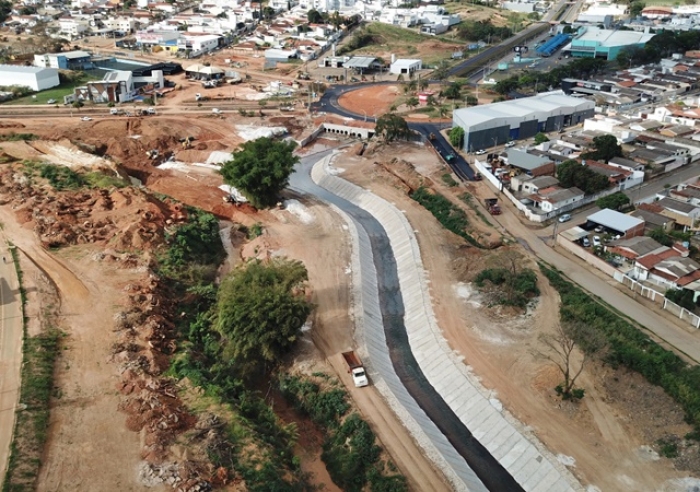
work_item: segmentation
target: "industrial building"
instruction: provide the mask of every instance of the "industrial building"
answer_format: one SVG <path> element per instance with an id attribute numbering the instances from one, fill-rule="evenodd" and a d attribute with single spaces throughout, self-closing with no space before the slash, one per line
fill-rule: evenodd
<path id="1" fill-rule="evenodd" d="M 454 110 L 452 125 L 461 127 L 465 130 L 464 149 L 470 152 L 492 147 L 512 141 L 532 137 L 539 132 L 557 131 L 578 124 L 594 115 L 595 102 L 584 99 L 565 95 L 561 90 L 508 101 Z"/>
<path id="2" fill-rule="evenodd" d="M 26 66 L 6 65 L 0 65 L 0 85 L 7 86 L 25 86 L 34 91 L 40 91 L 60 85 L 58 73 L 58 69 L 54 68 L 46 68 Z"/>
<path id="3" fill-rule="evenodd" d="M 560 33 L 551 38 L 539 47 L 536 50 L 536 55 L 544 57 L 548 57 L 550 56 L 569 42 L 571 38 L 571 36 L 567 34 Z"/>
<path id="4" fill-rule="evenodd" d="M 38 67 L 42 67 L 72 70 L 82 70 L 95 68 L 92 62 L 92 55 L 86 51 L 78 50 L 66 52 L 39 54 L 34 54 L 34 65 Z"/>
<path id="5" fill-rule="evenodd" d="M 570 53 L 572 57 L 587 58 L 604 58 L 607 60 L 616 60 L 621 50 L 628 47 L 636 47 L 643 48 L 646 43 L 654 36 L 654 34 L 641 32 L 600 29 L 596 27 L 581 27 L 568 46 L 562 50 Z"/>

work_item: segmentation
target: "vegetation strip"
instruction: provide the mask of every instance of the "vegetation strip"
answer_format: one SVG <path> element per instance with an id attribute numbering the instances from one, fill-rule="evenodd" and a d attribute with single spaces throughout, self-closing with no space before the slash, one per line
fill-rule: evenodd
<path id="1" fill-rule="evenodd" d="M 27 335 L 27 319 L 25 315 L 26 292 L 22 284 L 22 276 L 17 249 L 11 245 L 10 249 L 19 280 L 23 322 L 23 361 L 21 373 L 20 405 L 17 411 L 8 467 L 3 485 L 2 492 L 17 492 L 33 490 L 41 464 L 41 458 L 46 440 L 50 414 L 50 401 L 53 389 L 54 367 L 62 334 L 58 329 L 50 325 L 34 338 Z"/>
<path id="2" fill-rule="evenodd" d="M 421 187 L 410 194 L 411 198 L 416 201 L 432 213 L 435 218 L 447 229 L 468 241 L 469 243 L 478 248 L 483 248 L 483 246 L 465 230 L 469 223 L 464 211 L 456 206 L 446 198 L 439 194 L 429 192 L 425 187 Z"/>
<path id="3" fill-rule="evenodd" d="M 591 296 L 562 277 L 561 273 L 540 263 L 540 268 L 561 296 L 560 313 L 562 321 L 576 321 L 590 325 L 603 335 L 607 343 L 606 361 L 614 366 L 622 365 L 638 372 L 650 382 L 663 388 L 685 411 L 687 422 L 696 429 L 696 436 L 700 427 L 700 366 L 690 366 L 674 353 L 663 348 L 638 329 Z M 587 346 L 586 340 L 575 340 L 584 351 Z"/>

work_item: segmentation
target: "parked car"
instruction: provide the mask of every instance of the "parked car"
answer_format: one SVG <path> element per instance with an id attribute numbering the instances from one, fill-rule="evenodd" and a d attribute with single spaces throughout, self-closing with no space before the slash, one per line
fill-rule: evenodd
<path id="1" fill-rule="evenodd" d="M 563 214 L 558 219 L 560 223 L 563 223 L 571 220 L 571 218 L 572 218 L 570 214 Z"/>
<path id="2" fill-rule="evenodd" d="M 84 116 L 80 119 L 83 121 L 91 121 L 92 119 L 93 118 L 86 116 Z"/>
<path id="3" fill-rule="evenodd" d="M 598 233 L 602 233 L 604 229 L 604 227 L 602 226 L 597 226 L 594 230 L 594 232 Z"/>
<path id="4" fill-rule="evenodd" d="M 587 236 L 582 239 L 582 245 L 585 247 L 590 247 L 591 244 Z"/>
<path id="5" fill-rule="evenodd" d="M 593 239 L 593 246 L 596 247 L 600 247 L 601 245 L 601 241 L 599 236 L 594 236 Z"/>
<path id="6" fill-rule="evenodd" d="M 512 147 L 516 145 L 516 142 L 512 141 L 505 143 L 505 147 L 508 148 Z"/>
<path id="7" fill-rule="evenodd" d="M 486 154 L 486 150 L 484 149 L 482 149 L 477 151 L 476 150 L 475 155 L 481 155 Z"/>
<path id="8" fill-rule="evenodd" d="M 47 102 L 47 104 L 56 104 L 57 102 L 57 100 L 55 99 L 49 99 Z"/>

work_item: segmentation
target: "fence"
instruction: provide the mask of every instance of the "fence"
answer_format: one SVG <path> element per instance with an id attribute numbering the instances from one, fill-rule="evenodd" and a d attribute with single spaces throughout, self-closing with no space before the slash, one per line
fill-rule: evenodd
<path id="1" fill-rule="evenodd" d="M 583 199 L 563 206 L 551 212 L 538 212 L 533 210 L 523 203 L 508 190 L 498 178 L 492 174 L 486 166 L 479 159 L 475 159 L 474 164 L 478 171 L 499 190 L 525 215 L 527 219 L 533 222 L 541 223 L 558 216 L 565 212 L 569 212 L 588 204 L 594 202 L 599 198 L 612 194 L 620 190 L 616 187 L 605 190 L 593 195 L 586 195 Z"/>
<path id="2" fill-rule="evenodd" d="M 564 238 L 560 235 L 557 235 L 556 239 L 556 243 L 579 258 L 601 271 L 612 277 L 618 272 L 615 267 L 606 262 L 580 246 Z"/>
<path id="3" fill-rule="evenodd" d="M 634 292 L 660 305 L 664 310 L 668 311 L 680 319 L 685 321 L 695 328 L 700 328 L 700 317 L 692 313 L 686 309 L 667 299 L 664 295 L 657 291 L 648 287 L 616 270 L 613 278 L 627 287 Z"/>

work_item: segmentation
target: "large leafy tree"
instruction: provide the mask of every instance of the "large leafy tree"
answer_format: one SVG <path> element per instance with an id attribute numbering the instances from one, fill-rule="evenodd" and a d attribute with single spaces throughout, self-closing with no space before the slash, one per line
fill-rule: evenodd
<path id="1" fill-rule="evenodd" d="M 593 142 L 596 150 L 584 153 L 581 157 L 585 159 L 592 159 L 607 162 L 611 159 L 623 156 L 622 147 L 617 143 L 617 138 L 613 135 L 603 135 L 594 137 Z"/>
<path id="2" fill-rule="evenodd" d="M 262 366 L 274 366 L 288 352 L 299 336 L 301 329 L 312 309 L 312 305 L 305 298 L 305 283 L 308 278 L 307 270 L 301 262 L 282 258 L 277 258 L 266 262 L 254 260 L 240 266 L 224 279 L 219 289 L 216 311 L 215 329 L 221 334 L 223 342 L 223 355 L 230 358 L 247 375 Z"/>
<path id="3" fill-rule="evenodd" d="M 600 198 L 595 202 L 597 206 L 602 209 L 606 208 L 615 210 L 619 210 L 629 204 L 630 200 L 628 196 L 621 192 L 617 192 Z"/>
<path id="4" fill-rule="evenodd" d="M 288 183 L 289 177 L 299 159 L 292 154 L 296 144 L 292 142 L 281 142 L 265 137 L 244 143 L 239 150 L 234 152 L 232 160 L 224 163 L 220 171 L 226 183 L 237 188 L 257 209 L 275 205 L 279 193 Z"/>
<path id="5" fill-rule="evenodd" d="M 12 11 L 12 2 L 11 2 L 7 0 L 0 0 L 0 23 L 4 22 L 10 15 Z"/>
<path id="6" fill-rule="evenodd" d="M 606 176 L 596 173 L 589 168 L 574 160 L 567 160 L 557 167 L 556 173 L 562 187 L 567 188 L 576 187 L 588 194 L 593 194 L 608 188 L 610 184 Z"/>
<path id="7" fill-rule="evenodd" d="M 377 119 L 375 129 L 377 134 L 382 136 L 385 142 L 391 142 L 395 140 L 408 140 L 411 134 L 411 132 L 405 119 L 402 117 L 393 113 L 387 113 Z"/>

